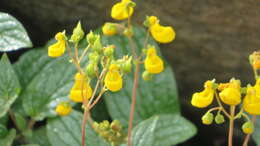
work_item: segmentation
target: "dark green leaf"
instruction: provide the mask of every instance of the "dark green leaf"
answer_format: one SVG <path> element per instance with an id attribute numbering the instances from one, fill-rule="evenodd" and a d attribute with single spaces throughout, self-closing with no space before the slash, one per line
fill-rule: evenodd
<path id="1" fill-rule="evenodd" d="M 39 144 L 41 146 L 51 146 L 51 145 L 47 136 L 47 131 L 46 127 L 41 127 L 35 130 L 33 130 L 32 135 L 31 137 L 27 137 L 27 141 L 29 141 L 31 143 Z"/>
<path id="2" fill-rule="evenodd" d="M 254 131 L 253 136 L 252 134 L 254 141 L 255 139 L 256 144 L 258 145 L 256 146 L 260 146 L 260 118 L 258 117 L 257 117 Z"/>
<path id="3" fill-rule="evenodd" d="M 20 113 L 16 112 L 15 114 L 14 112 L 15 119 L 17 126 L 20 130 L 25 130 L 27 125 L 26 120 Z"/>
<path id="4" fill-rule="evenodd" d="M 170 146 L 175 145 L 181 143 L 195 135 L 196 131 L 197 131 L 195 126 L 187 120 L 178 114 L 172 115 L 174 114 L 168 114 L 164 115 L 157 115 L 150 118 L 144 121 L 143 121 L 134 128 L 132 136 L 133 145 L 136 146 Z"/>
<path id="5" fill-rule="evenodd" d="M 16 70 L 20 78 L 22 78 L 21 82 L 24 87 L 23 91 L 19 97 L 23 104 L 23 107 L 27 114 L 32 117 L 36 120 L 41 120 L 47 116 L 54 116 L 54 111 L 55 105 L 61 100 L 68 100 L 68 95 L 73 82 L 73 77 L 76 71 L 75 67 L 69 62 L 69 58 L 65 55 L 56 59 L 51 58 L 47 56 L 47 49 L 40 50 L 34 50 L 30 51 L 23 56 L 16 65 Z"/>
<path id="6" fill-rule="evenodd" d="M 6 54 L 4 54 L 1 59 L 0 64 L 0 117 L 2 117 L 6 114 L 10 107 L 16 99 L 18 96 L 20 92 L 20 84 L 15 72 L 12 67 Z"/>
<path id="7" fill-rule="evenodd" d="M 8 131 L 5 125 L 4 125 L 0 123 L 0 138 L 2 138 L 6 136 L 8 132 Z"/>
<path id="8" fill-rule="evenodd" d="M 29 38 L 27 33 L 22 25 L 18 20 L 6 13 L 4 13 L 0 12 L 0 51 L 9 51 L 16 50 L 21 48 L 30 47 L 32 46 L 32 44 Z"/>
<path id="9" fill-rule="evenodd" d="M 137 96 L 137 101 L 136 105 L 134 121 L 134 125 L 141 121 L 146 119 L 156 114 L 173 113 L 171 114 L 179 113 L 179 101 L 178 101 L 176 84 L 173 73 L 169 65 L 165 63 L 165 70 L 158 75 L 156 75 L 152 81 L 144 81 L 141 77 L 141 72 L 139 75 L 140 79 L 139 82 L 139 86 Z M 127 126 L 129 117 L 130 110 L 133 81 L 133 73 L 128 74 L 124 75 L 124 81 L 123 88 L 121 91 L 114 93 L 106 93 L 105 99 L 110 115 L 115 119 L 119 119 L 125 127 Z M 127 39 L 127 38 L 121 36 L 105 37 L 105 35 L 102 39 L 104 44 L 108 45 L 112 44 L 116 45 L 116 56 L 121 57 L 128 54 L 130 55 L 131 53 Z M 143 44 L 146 34 L 144 30 L 139 28 L 134 28 L 135 35 L 134 39 L 137 44 L 137 50 L 140 54 Z M 150 41 L 150 43 L 156 46 L 159 53 L 160 54 L 159 48 L 154 41 Z M 143 67 L 141 69 L 143 72 Z"/>
<path id="10" fill-rule="evenodd" d="M 41 146 L 37 144 L 27 144 L 25 145 L 19 145 L 22 146 Z"/>
<path id="11" fill-rule="evenodd" d="M 16 134 L 16 133 L 15 129 L 11 129 L 8 134 L 8 135 L 3 138 L 0 139 L 0 146 L 12 146 L 12 144 L 15 138 Z"/>
<path id="12" fill-rule="evenodd" d="M 48 121 L 47 128 L 47 135 L 49 139 L 52 146 L 80 146 L 81 144 L 81 125 L 83 116 L 81 113 L 73 111 L 69 116 L 61 117 L 53 119 L 49 119 Z M 86 136 L 85 138 L 86 144 L 84 145 L 89 146 L 109 146 L 109 144 L 107 143 L 96 134 L 90 125 L 86 125 Z"/>

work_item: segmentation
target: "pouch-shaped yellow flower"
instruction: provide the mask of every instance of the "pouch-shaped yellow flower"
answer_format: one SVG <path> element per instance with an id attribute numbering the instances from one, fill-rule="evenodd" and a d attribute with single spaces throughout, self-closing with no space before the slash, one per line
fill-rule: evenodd
<path id="1" fill-rule="evenodd" d="M 130 0 L 122 0 L 122 1 L 115 4 L 112 8 L 111 13 L 111 17 L 116 20 L 122 20 L 126 19 L 132 15 L 134 11 L 133 7 L 129 6 L 129 3 L 133 2 Z"/>
<path id="2" fill-rule="evenodd" d="M 260 89 L 258 84 L 257 84 L 253 87 L 247 87 L 247 94 L 244 99 L 243 107 L 245 111 L 252 115 L 260 115 Z"/>
<path id="3" fill-rule="evenodd" d="M 68 102 L 62 102 L 57 105 L 55 110 L 57 114 L 61 116 L 65 116 L 71 113 L 72 109 L 72 108 Z"/>
<path id="4" fill-rule="evenodd" d="M 62 55 L 64 54 L 66 46 L 65 37 L 63 33 L 61 32 L 60 32 L 56 34 L 55 39 L 58 41 L 52 45 L 48 47 L 48 56 L 56 58 L 55 57 L 63 56 Z"/>
<path id="5" fill-rule="evenodd" d="M 227 87 L 229 88 L 226 88 L 219 93 L 220 99 L 226 104 L 234 106 L 235 105 L 239 104 L 241 101 L 241 96 L 240 89 L 232 87 Z"/>
<path id="6" fill-rule="evenodd" d="M 122 80 L 122 76 L 120 75 L 119 68 L 117 65 L 113 64 L 111 66 L 110 64 L 109 70 L 106 75 L 104 80 L 106 88 L 107 88 L 111 91 L 114 92 L 119 91 L 122 87 L 123 82 Z"/>
<path id="7" fill-rule="evenodd" d="M 176 36 L 174 29 L 172 27 L 168 26 L 163 26 L 158 23 L 155 24 L 150 27 L 150 31 L 152 35 L 153 38 L 160 43 L 168 43 L 174 40 L 175 38 L 175 34 Z"/>
<path id="8" fill-rule="evenodd" d="M 145 70 L 150 73 L 152 74 L 156 74 L 161 73 L 164 69 L 164 64 L 161 58 L 157 55 L 156 50 L 154 47 L 150 47 L 147 51 L 147 56 L 144 63 L 145 67 Z"/>
<path id="9" fill-rule="evenodd" d="M 86 77 L 84 77 L 79 73 L 78 72 L 75 76 L 75 82 L 70 92 L 70 94 L 69 98 L 74 102 L 83 102 L 83 100 L 84 98 L 89 99 L 92 95 L 92 89 L 88 83 L 87 82 Z"/>
<path id="10" fill-rule="evenodd" d="M 203 108 L 207 107 L 208 106 L 213 102 L 214 96 L 214 89 L 212 88 L 213 82 L 211 81 L 206 81 L 204 85 L 204 89 L 203 91 L 194 93 L 192 97 L 191 103 L 194 107 Z"/>

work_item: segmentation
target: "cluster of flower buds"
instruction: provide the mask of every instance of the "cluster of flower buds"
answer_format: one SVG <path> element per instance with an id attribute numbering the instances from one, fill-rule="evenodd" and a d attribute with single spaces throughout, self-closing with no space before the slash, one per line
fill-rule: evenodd
<path id="1" fill-rule="evenodd" d="M 106 120 L 100 123 L 94 122 L 93 124 L 93 128 L 98 134 L 109 142 L 110 142 L 112 146 L 118 146 L 123 143 L 125 143 L 126 139 L 126 135 L 123 131 L 123 130 L 122 126 L 120 122 L 121 121 L 115 120 L 110 123 Z"/>

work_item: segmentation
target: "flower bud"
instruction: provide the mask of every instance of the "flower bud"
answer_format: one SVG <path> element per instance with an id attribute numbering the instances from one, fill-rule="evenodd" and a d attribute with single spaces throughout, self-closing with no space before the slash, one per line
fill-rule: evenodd
<path id="1" fill-rule="evenodd" d="M 250 64 L 253 66 L 254 70 L 260 69 L 260 52 L 256 52 L 256 51 L 252 53 L 249 57 Z"/>
<path id="2" fill-rule="evenodd" d="M 96 52 L 93 52 L 89 53 L 89 61 L 93 63 L 98 64 L 100 57 L 100 55 Z"/>
<path id="3" fill-rule="evenodd" d="M 99 123 L 95 122 L 93 122 L 92 126 L 95 131 L 98 132 L 99 130 Z"/>
<path id="4" fill-rule="evenodd" d="M 126 73 L 127 73 L 131 72 L 132 66 L 132 55 L 129 59 L 127 56 L 127 58 L 122 65 L 122 70 Z"/>
<path id="5" fill-rule="evenodd" d="M 214 117 L 214 115 L 212 113 L 208 112 L 202 117 L 202 123 L 206 125 L 208 125 L 212 124 Z"/>
<path id="6" fill-rule="evenodd" d="M 115 47 L 114 45 L 110 45 L 106 47 L 105 47 L 104 51 L 104 55 L 108 57 L 109 57 L 113 56 Z"/>
<path id="7" fill-rule="evenodd" d="M 77 43 L 83 38 L 84 34 L 84 32 L 81 25 L 80 20 L 75 28 L 74 27 L 73 33 L 71 37 L 70 42 Z"/>
<path id="8" fill-rule="evenodd" d="M 148 81 L 152 79 L 152 73 L 151 75 L 148 71 L 144 71 L 142 74 L 142 76 L 143 80 Z"/>
<path id="9" fill-rule="evenodd" d="M 105 120 L 101 123 L 100 122 L 100 126 L 99 126 L 101 130 L 107 130 L 109 127 L 110 126 L 109 121 Z"/>
<path id="10" fill-rule="evenodd" d="M 221 114 L 217 114 L 215 118 L 216 125 L 217 124 L 221 124 L 225 122 L 224 116 Z"/>
<path id="11" fill-rule="evenodd" d="M 67 102 L 62 102 L 58 104 L 55 110 L 57 114 L 61 116 L 65 116 L 71 113 L 72 109 L 71 105 Z"/>
<path id="12" fill-rule="evenodd" d="M 117 32 L 117 28 L 115 23 L 105 23 L 102 28 L 102 31 L 104 35 L 111 36 L 116 34 Z"/>
<path id="13" fill-rule="evenodd" d="M 103 47 L 101 43 L 100 36 L 101 35 L 97 35 L 96 39 L 92 47 L 93 50 L 99 53 L 102 51 L 102 47 Z"/>
<path id="14" fill-rule="evenodd" d="M 87 35 L 86 37 L 87 41 L 90 45 L 94 45 L 94 41 L 95 42 L 97 38 L 97 34 L 96 36 L 91 30 Z"/>
<path id="15" fill-rule="evenodd" d="M 129 37 L 133 36 L 133 32 L 132 28 L 128 29 L 129 28 L 126 28 L 123 33 L 124 35 Z"/>
<path id="16" fill-rule="evenodd" d="M 122 130 L 122 126 L 119 120 L 114 120 L 111 124 L 110 126 L 112 130 L 117 132 Z"/>
<path id="17" fill-rule="evenodd" d="M 96 76 L 97 66 L 95 63 L 89 63 L 86 67 L 86 72 L 89 77 L 95 77 Z"/>
<path id="18" fill-rule="evenodd" d="M 249 122 L 245 122 L 242 126 L 242 129 L 245 134 L 252 134 L 254 130 L 254 126 L 252 122 L 248 121 Z"/>

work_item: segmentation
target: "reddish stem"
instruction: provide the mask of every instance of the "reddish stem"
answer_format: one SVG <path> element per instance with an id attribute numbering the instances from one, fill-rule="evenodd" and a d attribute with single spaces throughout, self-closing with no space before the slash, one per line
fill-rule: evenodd
<path id="1" fill-rule="evenodd" d="M 129 120 L 128 135 L 128 146 L 131 146 L 131 136 L 133 124 L 134 114 L 136 101 L 136 97 L 138 85 L 139 75 L 139 65 L 140 65 L 138 61 L 136 64 L 136 67 L 134 75 L 134 82 L 132 92 L 132 101 L 130 115 Z"/>

